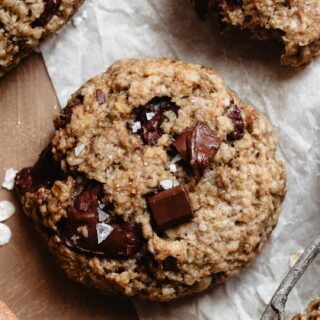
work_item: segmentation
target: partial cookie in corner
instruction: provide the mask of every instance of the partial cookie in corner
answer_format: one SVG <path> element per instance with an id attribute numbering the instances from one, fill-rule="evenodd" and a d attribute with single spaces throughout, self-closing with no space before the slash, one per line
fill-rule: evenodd
<path id="1" fill-rule="evenodd" d="M 280 209 L 286 190 L 286 174 L 282 162 L 276 159 L 276 141 L 269 121 L 253 107 L 241 101 L 238 96 L 226 87 L 218 75 L 211 69 L 200 65 L 188 64 L 168 59 L 147 59 L 143 60 L 122 60 L 115 63 L 105 72 L 88 81 L 72 96 L 67 105 L 54 119 L 55 133 L 51 143 L 42 153 L 36 164 L 19 172 L 15 181 L 15 187 L 19 194 L 25 211 L 33 220 L 48 244 L 49 248 L 69 277 L 86 285 L 98 288 L 105 292 L 154 300 L 169 300 L 200 291 L 224 281 L 252 262 L 255 256 L 259 254 L 278 220 Z"/>
<path id="2" fill-rule="evenodd" d="M 77 10 L 85 0 L 41 0 L 37 1 L 33 0 L 28 1 L 24 0 L 20 1 L 11 0 L 1 1 L 0 10 L 0 77 L 15 66 L 26 56 L 38 47 L 41 41 L 50 36 L 61 28 Z"/>
<path id="3" fill-rule="evenodd" d="M 0 302 L 0 320 L 18 320 L 17 318 L 6 305 L 6 304 L 1 301 Z"/>
<path id="4" fill-rule="evenodd" d="M 293 317 L 292 320 L 316 320 L 320 319 L 320 297 L 318 297 L 310 303 L 305 311 L 303 311 Z"/>
<path id="5" fill-rule="evenodd" d="M 192 0 L 194 6 L 200 18 L 204 20 L 212 13 L 216 13 L 223 24 L 249 30 L 259 39 L 273 38 L 281 42 L 284 48 L 280 63 L 296 67 L 306 65 L 320 55 L 320 0 L 314 0 L 309 1 L 301 0 L 277 0 L 267 1 L 255 0 L 251 1 L 247 0 Z"/>

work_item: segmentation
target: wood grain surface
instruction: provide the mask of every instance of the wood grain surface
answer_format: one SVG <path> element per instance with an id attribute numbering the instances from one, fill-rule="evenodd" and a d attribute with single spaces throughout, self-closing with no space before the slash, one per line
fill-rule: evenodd
<path id="1" fill-rule="evenodd" d="M 0 200 L 9 199 L 16 207 L 16 214 L 6 222 L 12 230 L 13 236 L 9 244 L 0 248 L 0 297 L 21 320 L 54 319 L 73 320 L 92 319 L 137 319 L 134 309 L 130 301 L 103 295 L 95 290 L 86 288 L 74 283 L 66 277 L 49 253 L 30 222 L 24 215 L 14 194 L 10 192 L 0 188 Z M 2 183 L 5 169 L 12 167 L 16 169 L 31 165 L 36 159 L 39 153 L 48 142 L 53 132 L 52 115 L 58 111 L 57 101 L 43 62 L 41 56 L 36 54 L 23 61 L 17 68 L 0 80 L 0 179 Z"/>

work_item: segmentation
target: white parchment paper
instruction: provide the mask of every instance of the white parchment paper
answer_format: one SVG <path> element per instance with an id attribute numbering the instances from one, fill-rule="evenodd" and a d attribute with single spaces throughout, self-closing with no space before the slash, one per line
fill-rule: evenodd
<path id="1" fill-rule="evenodd" d="M 221 38 L 219 28 L 214 18 L 206 23 L 200 22 L 186 0 L 119 0 L 115 1 L 97 0 L 88 0 L 73 20 L 58 34 L 42 45 L 44 59 L 61 105 L 64 106 L 69 96 L 85 81 L 96 74 L 102 72 L 116 59 L 131 57 L 174 57 L 185 61 L 205 64 L 217 70 L 228 85 L 236 91 L 243 99 L 248 101 L 267 114 L 271 118 L 280 142 L 280 152 L 285 160 L 289 177 L 288 182 L 289 189 L 283 208 L 279 223 L 263 252 L 255 261 L 253 265 L 225 284 L 199 295 L 164 304 L 159 303 L 141 302 L 135 303 L 140 319 L 163 320 L 224 319 L 258 319 L 279 283 L 289 267 L 290 256 L 307 245 L 320 231 L 320 145 L 320 62 L 316 62 L 303 69 L 295 70 L 279 66 L 279 48 L 269 43 L 262 43 L 251 40 L 240 32 L 230 33 Z M 290 314 L 303 308 L 309 300 L 320 294 L 320 256 L 303 277 L 290 296 L 287 310 Z"/>

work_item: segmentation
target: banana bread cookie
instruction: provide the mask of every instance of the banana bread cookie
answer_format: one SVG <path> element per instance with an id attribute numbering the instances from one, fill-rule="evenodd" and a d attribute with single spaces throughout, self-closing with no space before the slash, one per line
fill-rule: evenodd
<path id="1" fill-rule="evenodd" d="M 6 0 L 1 0 L 0 11 L 0 76 L 14 67 L 26 56 L 32 51 L 37 48 L 42 40 L 48 37 L 61 28 L 76 11 L 85 0 Z"/>
<path id="2" fill-rule="evenodd" d="M 201 65 L 187 64 L 169 59 L 145 59 L 141 60 L 122 60 L 115 63 L 105 72 L 88 81 L 72 96 L 67 105 L 54 119 L 55 134 L 50 144 L 42 153 L 36 164 L 19 172 L 15 181 L 15 187 L 21 197 L 22 205 L 48 243 L 49 248 L 69 277 L 86 285 L 96 287 L 107 293 L 114 293 L 154 300 L 169 300 L 203 290 L 219 283 L 236 274 L 259 254 L 277 222 L 286 190 L 286 175 L 283 164 L 275 156 L 277 143 L 268 120 L 253 107 L 241 101 L 235 93 L 228 89 L 214 71 Z"/>
<path id="3" fill-rule="evenodd" d="M 319 320 L 320 318 L 320 297 L 317 297 L 316 299 L 311 302 L 308 306 L 306 310 L 296 315 L 291 319 L 294 320 Z"/>
<path id="4" fill-rule="evenodd" d="M 303 0 L 251 0 L 193 0 L 194 6 L 201 19 L 206 19 L 211 12 L 217 13 L 222 23 L 241 28 L 250 30 L 258 39 L 274 38 L 280 41 L 284 45 L 283 54 L 281 58 L 281 63 L 285 65 L 290 65 L 296 67 L 308 64 L 320 54 L 320 0 L 314 0 L 307 1 Z"/>

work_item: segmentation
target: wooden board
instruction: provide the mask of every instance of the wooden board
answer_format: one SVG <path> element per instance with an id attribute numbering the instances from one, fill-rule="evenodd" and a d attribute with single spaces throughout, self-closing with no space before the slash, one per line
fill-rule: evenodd
<path id="1" fill-rule="evenodd" d="M 0 248 L 0 299 L 6 303 L 21 320 L 28 319 L 61 319 L 65 320 L 98 319 L 137 319 L 134 309 L 130 301 L 103 295 L 95 290 L 86 288 L 74 283 L 65 276 L 49 253 L 30 222 L 23 214 L 13 193 L 0 188 L 0 200 L 7 199 L 14 203 L 17 212 L 7 223 L 12 230 L 13 236 L 9 244 Z M 16 169 L 31 165 L 36 159 L 39 153 L 48 142 L 53 132 L 52 117 L 57 111 L 57 101 L 43 62 L 40 55 L 33 55 L 27 59 L 17 68 L 0 80 L 0 180 L 2 184 L 5 169 L 12 167 Z"/>

